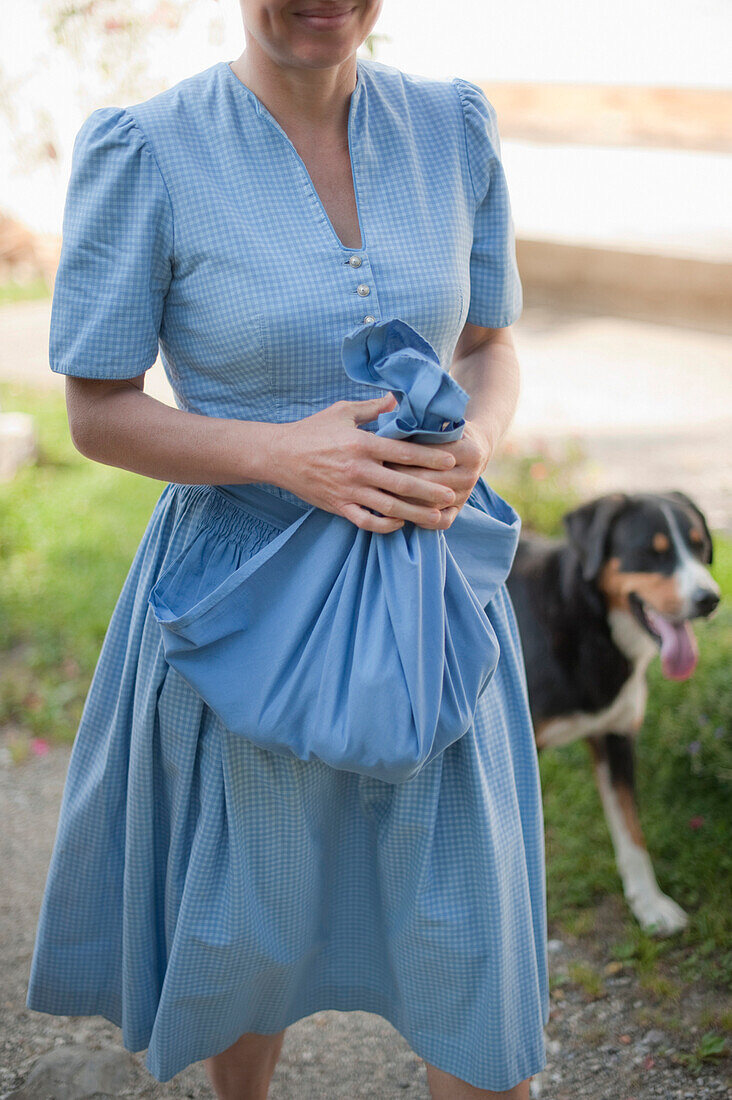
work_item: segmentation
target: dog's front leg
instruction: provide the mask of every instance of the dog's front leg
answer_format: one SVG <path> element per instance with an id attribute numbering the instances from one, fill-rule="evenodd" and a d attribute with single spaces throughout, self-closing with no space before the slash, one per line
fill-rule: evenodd
<path id="1" fill-rule="evenodd" d="M 615 852 L 617 865 L 627 902 L 642 927 L 659 935 L 667 935 L 679 931 L 687 924 L 687 915 L 675 901 L 662 892 L 657 882 L 638 817 L 635 795 L 634 778 L 633 738 L 618 732 L 588 737 L 595 776 Z"/>

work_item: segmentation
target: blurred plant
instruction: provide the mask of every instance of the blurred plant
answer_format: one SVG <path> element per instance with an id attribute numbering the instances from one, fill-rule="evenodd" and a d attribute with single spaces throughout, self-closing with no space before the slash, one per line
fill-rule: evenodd
<path id="1" fill-rule="evenodd" d="M 81 65 L 82 60 L 86 77 L 93 68 L 101 76 L 113 99 L 130 99 L 149 96 L 164 86 L 165 80 L 157 65 L 156 54 L 161 38 L 180 31 L 186 19 L 194 12 L 200 13 L 200 3 L 195 0 L 63 0 L 46 0 L 44 11 L 53 40 Z M 220 36 L 222 25 L 219 8 L 211 17 L 209 34 L 215 24 Z"/>
<path id="2" fill-rule="evenodd" d="M 577 436 L 568 436 L 550 442 L 540 437 L 521 445 L 513 441 L 506 441 L 488 465 L 484 477 L 501 495 L 505 496 L 521 515 L 523 529 L 532 529 L 550 535 L 562 535 L 561 515 L 580 501 L 580 494 L 576 484 L 576 475 L 586 460 L 586 452 Z"/>
<path id="3" fill-rule="evenodd" d="M 367 36 L 363 45 L 371 59 L 376 59 L 376 52 L 378 48 L 377 43 L 380 42 L 388 42 L 392 40 L 390 36 L 376 33 L 372 33 Z"/>
<path id="4" fill-rule="evenodd" d="M 674 1061 L 683 1064 L 692 1072 L 699 1072 L 705 1064 L 714 1064 L 730 1054 L 729 1044 L 725 1036 L 710 1031 L 703 1035 L 693 1050 L 680 1052 L 675 1055 Z"/>
<path id="5" fill-rule="evenodd" d="M 60 146 L 55 117 L 44 90 L 34 93 L 32 82 L 37 72 L 49 67 L 50 47 L 62 48 L 74 63 L 75 92 L 83 116 L 101 104 L 101 97 L 110 104 L 137 101 L 149 97 L 167 86 L 166 76 L 159 64 L 162 40 L 181 31 L 186 19 L 193 15 L 200 21 L 202 13 L 200 0 L 45 0 L 40 12 L 47 29 L 46 39 L 31 40 L 21 75 L 10 76 L 0 66 L 0 113 L 7 122 L 10 163 L 26 175 L 34 169 L 60 162 Z M 224 21 L 218 0 L 209 0 L 208 37 L 211 42 L 221 43 L 224 36 Z"/>

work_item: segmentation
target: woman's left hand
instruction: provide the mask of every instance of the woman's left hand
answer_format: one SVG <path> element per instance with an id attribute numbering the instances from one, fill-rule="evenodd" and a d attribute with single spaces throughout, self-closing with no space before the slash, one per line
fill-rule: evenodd
<path id="1" fill-rule="evenodd" d="M 397 463 L 385 462 L 384 465 L 395 470 L 407 469 L 411 475 L 435 481 L 452 489 L 455 494 L 455 500 L 453 504 L 440 509 L 443 521 L 435 525 L 437 529 L 449 528 L 460 510 L 470 495 L 478 479 L 482 474 L 491 458 L 495 447 L 492 437 L 488 430 L 473 421 L 466 420 L 462 437 L 450 443 L 428 444 L 447 449 L 455 456 L 456 465 L 447 470 L 435 470 L 424 467 L 410 466 L 406 468 Z M 424 503 L 405 496 L 404 499 L 414 503 Z"/>

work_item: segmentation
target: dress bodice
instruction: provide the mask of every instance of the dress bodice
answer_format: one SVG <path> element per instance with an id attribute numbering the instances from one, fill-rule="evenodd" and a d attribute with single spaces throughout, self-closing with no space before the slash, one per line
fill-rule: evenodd
<path id="1" fill-rule="evenodd" d="M 513 228 L 493 107 L 479 87 L 460 77 L 442 80 L 408 74 L 385 64 L 358 58 L 356 85 L 349 102 L 348 137 L 363 248 L 346 248 L 338 238 L 300 155 L 268 109 L 223 60 L 137 105 L 99 108 L 85 120 L 76 140 L 64 222 L 64 243 L 54 296 L 51 341 L 51 369 L 97 377 L 131 377 L 148 369 L 159 352 L 179 408 L 207 415 L 277 422 L 301 419 L 341 399 L 364 399 L 379 395 L 372 387 L 349 380 L 340 360 L 341 340 L 356 325 L 396 315 L 428 339 L 447 370 L 465 320 L 497 328 L 514 322 L 522 308 L 521 286 L 515 262 Z"/>

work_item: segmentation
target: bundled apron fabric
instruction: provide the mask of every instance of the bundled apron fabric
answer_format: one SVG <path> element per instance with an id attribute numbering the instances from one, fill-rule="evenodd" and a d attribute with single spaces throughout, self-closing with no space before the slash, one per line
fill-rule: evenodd
<path id="1" fill-rule="evenodd" d="M 505 582 L 519 529 L 513 510 L 490 488 L 490 464 L 449 528 L 439 533 L 407 523 L 390 534 L 368 533 L 275 484 L 164 484 L 155 500 L 155 485 L 119 472 L 120 491 L 154 503 L 111 613 L 72 749 L 32 958 L 27 1000 L 29 1010 L 72 1016 L 100 1014 L 120 1027 L 125 1048 L 145 1052 L 145 1067 L 161 1082 L 232 1045 L 245 1031 L 270 1035 L 319 1010 L 375 1012 L 391 1024 L 419 1058 L 481 1089 L 506 1090 L 543 1068 L 549 1003 L 541 786 L 517 622 Z M 53 372 L 93 379 L 137 379 L 160 357 L 178 409 L 201 416 L 281 424 L 300 420 L 335 403 L 397 393 L 399 409 L 358 427 L 398 438 L 454 440 L 460 435 L 465 395 L 447 376 L 464 323 L 500 328 L 519 318 L 522 301 L 494 109 L 480 88 L 461 77 L 437 80 L 360 57 L 349 109 L 349 142 L 362 236 L 358 248 L 339 240 L 297 150 L 263 103 L 223 60 L 141 103 L 96 109 L 75 140 L 51 317 L 49 359 Z"/>
<path id="2" fill-rule="evenodd" d="M 163 633 L 166 657 L 230 729 L 263 748 L 397 783 L 409 780 L 471 727 L 477 701 L 497 667 L 500 646 L 484 609 L 509 573 L 520 532 L 520 518 L 513 508 L 480 479 L 448 531 L 424 529 L 409 521 L 391 533 L 360 529 L 348 519 L 313 506 L 305 510 L 244 484 L 227 490 L 246 507 L 283 525 L 281 534 L 237 569 L 229 571 L 227 557 L 203 530 L 166 569 L 150 593 L 150 602 Z M 343 339 L 343 366 L 351 379 L 394 392 L 398 407 L 379 416 L 376 435 L 428 444 L 449 442 L 461 438 L 468 395 L 444 369 L 431 345 L 404 321 L 396 318 L 357 328 Z"/>

